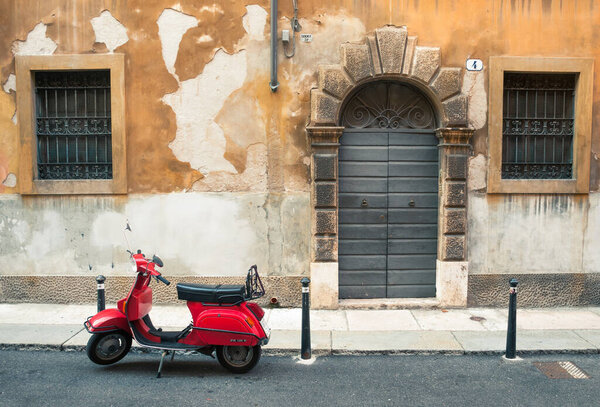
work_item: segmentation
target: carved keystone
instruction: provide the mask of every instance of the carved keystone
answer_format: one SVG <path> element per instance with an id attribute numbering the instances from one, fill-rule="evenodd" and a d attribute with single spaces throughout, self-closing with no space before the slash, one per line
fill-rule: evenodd
<path id="1" fill-rule="evenodd" d="M 345 94 L 351 87 L 352 85 L 339 65 L 326 65 L 324 66 L 319 66 L 319 83 L 320 89 L 325 91 L 337 97 L 341 100 Z"/>
<path id="2" fill-rule="evenodd" d="M 441 57 L 440 48 L 436 47 L 424 47 L 416 46 L 415 49 L 412 65 L 411 76 L 422 81 L 422 82 L 429 83 L 433 75 L 438 69 L 440 65 Z"/>
<path id="3" fill-rule="evenodd" d="M 402 64 L 405 46 L 406 46 L 407 32 L 405 28 L 401 28 L 388 26 L 387 27 L 381 28 L 375 30 L 380 56 L 381 57 L 383 73 L 401 73 L 402 69 Z"/>
<path id="4" fill-rule="evenodd" d="M 337 117 L 337 112 L 340 102 L 319 90 L 313 89 L 311 91 L 311 120 L 313 124 L 335 124 Z"/>
<path id="5" fill-rule="evenodd" d="M 438 95 L 441 101 L 455 94 L 459 93 L 460 89 L 460 80 L 461 68 L 442 68 L 437 76 L 432 83 L 431 86 Z"/>
<path id="6" fill-rule="evenodd" d="M 372 77 L 371 62 L 370 64 L 369 47 L 365 44 L 355 44 L 345 43 L 347 44 L 342 44 L 341 51 L 342 56 L 340 61 L 348 73 L 355 82 L 358 82 L 368 77 Z"/>

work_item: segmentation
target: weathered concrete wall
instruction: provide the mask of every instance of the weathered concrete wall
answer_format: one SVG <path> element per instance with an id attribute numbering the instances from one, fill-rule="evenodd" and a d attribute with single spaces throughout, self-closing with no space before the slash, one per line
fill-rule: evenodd
<path id="1" fill-rule="evenodd" d="M 531 273 L 600 273 L 600 266 L 598 250 L 593 248 L 600 247 L 600 228 L 598 222 L 600 215 L 600 194 L 595 193 L 588 196 L 548 195 L 488 195 L 480 193 L 469 193 L 469 248 L 470 274 Z"/>
<path id="2" fill-rule="evenodd" d="M 164 273 L 169 276 L 244 276 L 250 265 L 257 264 L 264 275 L 303 275 L 308 274 L 309 210 L 307 193 L 268 194 L 262 193 L 173 193 L 150 195 L 131 195 L 127 197 L 82 197 L 22 198 L 16 195 L 4 195 L 0 200 L 0 269 L 3 275 L 122 275 L 131 275 L 126 250 L 128 246 L 123 232 L 127 219 L 134 231 L 126 235 L 131 249 L 142 249 L 146 255 L 158 254 L 165 263 Z"/>

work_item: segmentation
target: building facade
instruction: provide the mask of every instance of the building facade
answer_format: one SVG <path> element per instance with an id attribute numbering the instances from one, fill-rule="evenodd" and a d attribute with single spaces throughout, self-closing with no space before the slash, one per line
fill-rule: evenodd
<path id="1" fill-rule="evenodd" d="M 313 306 L 318 308 L 435 305 L 450 307 L 505 305 L 510 277 L 520 279 L 520 303 L 531 307 L 600 304 L 600 166 L 597 153 L 600 149 L 600 3 L 594 0 L 571 2 L 554 0 L 460 2 L 451 0 L 332 1 L 325 4 L 314 0 L 280 1 L 274 29 L 270 2 L 154 1 L 73 2 L 28 0 L 2 3 L 0 53 L 0 302 L 94 302 L 96 274 L 106 275 L 109 301 L 124 295 L 130 283 L 127 247 L 158 255 L 165 261 L 164 274 L 174 282 L 224 283 L 241 281 L 249 266 L 257 263 L 268 293 L 264 300 L 283 307 L 300 304 L 300 277 L 310 276 Z M 176 302 L 175 289 L 160 286 L 154 291 L 157 302 Z M 127 221 L 134 231 L 123 236 Z"/>

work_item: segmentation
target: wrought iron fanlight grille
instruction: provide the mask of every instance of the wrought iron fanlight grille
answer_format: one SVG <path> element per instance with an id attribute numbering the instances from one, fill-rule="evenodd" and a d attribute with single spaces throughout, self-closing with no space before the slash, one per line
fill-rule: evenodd
<path id="1" fill-rule="evenodd" d="M 37 179 L 112 179 L 111 116 L 110 70 L 87 70 L 85 71 L 51 71 L 35 72 L 34 77 L 35 82 L 37 154 L 38 172 Z"/>
<path id="2" fill-rule="evenodd" d="M 572 179 L 573 156 L 574 109 L 576 74 L 549 74 L 504 72 L 503 113 L 502 170 L 502 179 Z"/>
<path id="3" fill-rule="evenodd" d="M 384 81 L 366 85 L 355 94 L 344 107 L 342 115 L 342 126 L 349 128 L 427 129 L 435 129 L 436 119 L 433 109 L 428 101 L 419 91 L 408 85 L 395 82 Z"/>

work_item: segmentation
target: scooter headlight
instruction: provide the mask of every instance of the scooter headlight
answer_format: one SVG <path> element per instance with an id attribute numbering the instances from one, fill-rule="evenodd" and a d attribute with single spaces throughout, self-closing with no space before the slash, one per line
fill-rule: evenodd
<path id="1" fill-rule="evenodd" d="M 137 264 L 133 256 L 130 256 L 130 258 L 131 268 L 133 272 L 137 272 Z"/>

